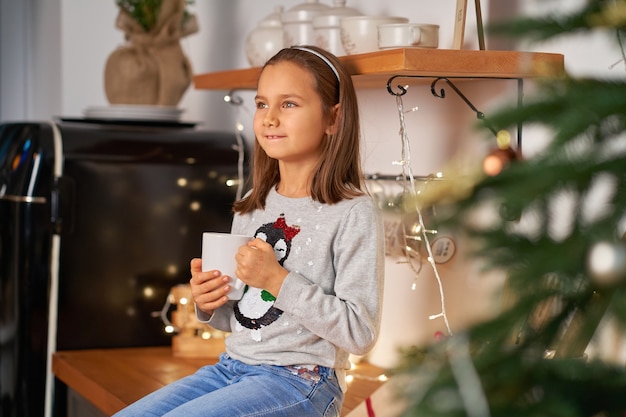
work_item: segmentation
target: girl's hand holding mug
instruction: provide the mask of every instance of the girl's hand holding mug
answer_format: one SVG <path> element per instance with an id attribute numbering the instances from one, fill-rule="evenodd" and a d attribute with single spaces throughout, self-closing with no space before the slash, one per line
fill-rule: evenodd
<path id="1" fill-rule="evenodd" d="M 192 296 L 197 307 L 201 310 L 210 315 L 216 309 L 222 306 L 229 300 L 228 295 L 232 288 L 231 282 L 231 278 L 221 274 L 219 270 L 202 271 L 202 260 L 198 258 L 191 259 L 191 272 L 192 276 L 190 282 Z"/>

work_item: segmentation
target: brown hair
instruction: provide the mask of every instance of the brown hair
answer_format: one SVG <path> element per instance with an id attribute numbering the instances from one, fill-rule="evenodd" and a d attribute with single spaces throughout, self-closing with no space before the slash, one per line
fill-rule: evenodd
<path id="1" fill-rule="evenodd" d="M 336 128 L 333 134 L 327 135 L 324 139 L 321 157 L 313 176 L 311 195 L 314 200 L 327 204 L 332 204 L 364 194 L 363 188 L 364 178 L 361 168 L 360 153 L 360 126 L 356 93 L 350 75 L 337 57 L 323 49 L 313 46 L 302 46 L 326 57 L 335 68 L 339 76 L 339 80 L 329 65 L 321 58 L 310 51 L 303 50 L 296 47 L 283 49 L 267 61 L 263 68 L 283 62 L 291 62 L 308 71 L 314 78 L 314 87 L 321 99 L 325 117 L 331 117 L 331 110 L 337 103 L 339 104 L 335 122 Z M 268 156 L 255 140 L 252 170 L 252 190 L 246 197 L 236 202 L 233 207 L 235 212 L 246 213 L 265 207 L 265 201 L 269 192 L 280 180 L 278 161 Z"/>

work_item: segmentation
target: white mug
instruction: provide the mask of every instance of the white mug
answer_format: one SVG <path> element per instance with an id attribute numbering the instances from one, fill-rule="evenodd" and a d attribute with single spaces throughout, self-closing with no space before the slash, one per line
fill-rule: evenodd
<path id="1" fill-rule="evenodd" d="M 342 18 L 340 22 L 341 41 L 347 54 L 350 55 L 378 51 L 377 27 L 382 24 L 397 23 L 408 23 L 409 19 L 404 17 L 386 16 L 351 16 Z"/>
<path id="2" fill-rule="evenodd" d="M 231 290 L 228 294 L 228 298 L 232 300 L 236 300 L 242 297 L 245 285 L 242 281 L 238 279 L 235 273 L 236 269 L 236 263 L 235 256 L 239 247 L 247 244 L 251 239 L 249 236 L 215 232 L 204 232 L 202 242 L 202 271 L 219 270 L 224 275 L 231 277 Z"/>
<path id="3" fill-rule="evenodd" d="M 382 24 L 378 26 L 378 48 L 383 49 L 409 47 L 437 48 L 439 39 L 439 25 L 430 24 L 408 23 L 397 23 L 395 24 Z"/>

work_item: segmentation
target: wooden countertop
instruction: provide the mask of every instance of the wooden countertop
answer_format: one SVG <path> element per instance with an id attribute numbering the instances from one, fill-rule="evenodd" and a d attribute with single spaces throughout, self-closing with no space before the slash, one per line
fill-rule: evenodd
<path id="1" fill-rule="evenodd" d="M 100 349 L 68 351 L 59 351 L 53 355 L 52 369 L 55 376 L 107 415 L 111 415 L 138 399 L 159 388 L 194 372 L 203 365 L 214 363 L 218 358 L 191 358 L 173 357 L 171 347 L 155 347 Z M 349 372 L 355 378 L 349 385 L 341 415 L 345 416 L 374 392 L 382 383 L 375 378 L 384 372 L 378 367 L 362 362 Z"/>

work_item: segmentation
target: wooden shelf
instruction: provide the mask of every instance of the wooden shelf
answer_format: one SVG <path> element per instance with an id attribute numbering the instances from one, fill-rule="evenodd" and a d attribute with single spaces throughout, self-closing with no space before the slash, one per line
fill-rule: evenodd
<path id="1" fill-rule="evenodd" d="M 432 49 L 402 48 L 340 57 L 352 75 L 356 88 L 380 88 L 385 86 L 390 77 L 397 75 L 407 75 L 428 78 L 440 77 L 459 78 L 484 78 L 513 79 L 561 76 L 564 72 L 564 58 L 562 54 L 513 51 Z M 260 71 L 260 67 L 256 67 L 195 75 L 193 81 L 196 89 L 222 90 L 245 89 L 255 89 Z M 418 79 L 411 83 L 420 83 Z"/>

